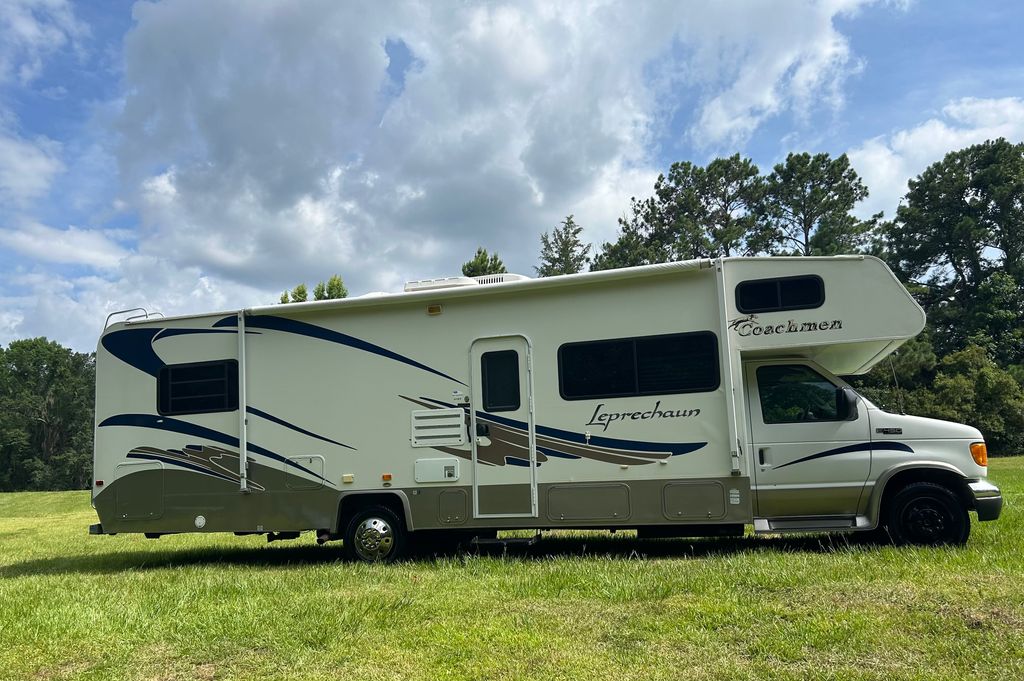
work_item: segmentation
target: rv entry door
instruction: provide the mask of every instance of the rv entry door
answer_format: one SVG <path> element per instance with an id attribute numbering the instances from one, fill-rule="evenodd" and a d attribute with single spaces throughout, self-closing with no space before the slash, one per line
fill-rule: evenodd
<path id="1" fill-rule="evenodd" d="M 523 335 L 477 338 L 471 346 L 471 402 L 470 439 L 472 444 L 474 507 L 474 517 L 537 517 L 535 420 L 532 395 L 532 363 L 530 342 Z"/>

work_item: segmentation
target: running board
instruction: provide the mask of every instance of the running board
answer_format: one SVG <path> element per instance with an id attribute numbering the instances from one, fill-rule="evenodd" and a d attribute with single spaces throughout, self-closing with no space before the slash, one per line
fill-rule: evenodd
<path id="1" fill-rule="evenodd" d="M 531 537 L 523 538 L 482 538 L 478 536 L 474 537 L 469 543 L 476 546 L 499 546 L 506 549 L 510 546 L 531 546 L 537 543 L 541 539 L 541 534 L 539 533 Z"/>
<path id="2" fill-rule="evenodd" d="M 762 518 L 754 518 L 754 529 L 756 533 L 805 532 L 857 530 L 866 530 L 871 528 L 870 522 L 866 516 L 802 516 L 800 517 Z"/>

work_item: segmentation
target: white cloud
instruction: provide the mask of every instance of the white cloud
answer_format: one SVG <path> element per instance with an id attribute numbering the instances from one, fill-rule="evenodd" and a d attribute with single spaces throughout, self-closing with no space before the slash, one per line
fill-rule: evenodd
<path id="1" fill-rule="evenodd" d="M 50 227 L 34 222 L 30 222 L 17 228 L 0 229 L 0 244 L 36 261 L 65 264 L 85 265 L 103 269 L 114 268 L 129 252 L 116 243 L 110 235 L 97 230 L 82 229 L 72 226 L 63 230 Z"/>
<path id="2" fill-rule="evenodd" d="M 941 115 L 930 119 L 914 127 L 870 139 L 848 152 L 853 165 L 871 191 L 870 197 L 858 206 L 858 211 L 865 216 L 884 210 L 887 216 L 892 217 L 899 202 L 908 190 L 907 182 L 933 163 L 941 160 L 945 154 L 990 139 L 1003 137 L 1015 142 L 1024 140 L 1024 99 L 1010 97 L 994 99 L 964 98 L 949 102 L 942 110 Z"/>
<path id="3" fill-rule="evenodd" d="M 24 85 L 33 81 L 41 74 L 46 58 L 67 46 L 78 48 L 80 40 L 88 35 L 88 28 L 76 19 L 71 4 L 65 0 L 4 0 L 0 5 L 0 83 L 16 81 Z"/>
<path id="4" fill-rule="evenodd" d="M 145 302 L 172 313 L 273 302 L 283 288 L 341 273 L 352 292 L 397 289 L 403 280 L 453 274 L 479 245 L 498 251 L 512 270 L 533 273 L 540 236 L 572 212 L 595 244 L 612 239 L 631 196 L 648 195 L 658 171 L 656 140 L 679 111 L 692 116 L 690 135 L 703 147 L 741 143 L 771 116 L 842 106 L 842 83 L 859 64 L 833 22 L 838 15 L 855 11 L 863 2 L 748 3 L 506 2 L 471 4 L 412 2 L 387 7 L 317 0 L 302 3 L 173 0 L 134 5 L 135 25 L 125 38 L 123 76 L 114 129 L 96 139 L 117 138 L 116 163 L 122 190 L 113 203 L 120 214 L 138 216 L 140 224 L 132 249 L 110 232 L 73 228 L 54 235 L 36 219 L 0 235 L 0 242 L 37 262 L 73 263 L 103 274 L 62 279 L 70 289 L 20 307 L 21 321 L 4 320 L 24 334 L 48 331 L 60 321 Z M 35 66 L 18 75 L 15 63 L 32 64 L 77 39 L 83 29 L 36 11 L 59 31 L 0 53 L 0 77 L 32 79 Z M 57 149 L 49 150 L 33 183 L 16 190 L 19 197 L 41 198 L 60 169 Z M 385 45 L 401 42 L 413 56 L 413 66 L 396 78 Z M 59 236 L 68 246 L 47 250 L 40 245 Z M 97 152 L 95 168 L 107 161 Z"/>
<path id="5" fill-rule="evenodd" d="M 135 7 L 137 25 L 125 41 L 127 97 L 120 126 L 124 142 L 120 155 L 123 178 L 139 189 L 135 200 L 145 222 L 143 252 L 159 252 L 220 277 L 277 287 L 340 270 L 359 290 L 398 271 L 408 278 L 450 273 L 481 244 L 500 251 L 514 268 L 528 272 L 536 259 L 537 236 L 576 209 L 596 242 L 610 238 L 630 196 L 643 191 L 636 179 L 653 179 L 651 132 L 664 99 L 674 94 L 650 69 L 679 72 L 709 93 L 694 133 L 713 143 L 747 136 L 767 116 L 788 108 L 805 109 L 822 92 L 834 100 L 850 51 L 831 23 L 838 9 L 821 3 L 752 8 L 742 3 L 696 5 L 603 3 L 442 5 L 406 4 L 389 12 L 369 12 L 343 4 L 206 3 L 183 1 Z M 391 88 L 385 42 L 403 40 L 417 61 L 399 94 Z"/>
<path id="6" fill-rule="evenodd" d="M 44 137 L 29 141 L 7 133 L 0 126 L 0 206 L 6 203 L 22 205 L 47 193 L 55 176 L 65 169 L 60 157 L 60 144 Z"/>

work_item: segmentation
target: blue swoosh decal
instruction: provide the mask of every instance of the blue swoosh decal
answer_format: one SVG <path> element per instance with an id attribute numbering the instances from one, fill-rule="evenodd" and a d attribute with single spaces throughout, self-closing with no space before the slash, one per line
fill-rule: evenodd
<path id="1" fill-rule="evenodd" d="M 271 315 L 255 315 L 246 317 L 246 327 L 262 328 L 311 337 L 346 346 L 397 361 L 431 373 L 462 385 L 467 385 L 454 377 L 390 350 L 349 335 L 304 322 Z M 220 319 L 214 323 L 213 327 L 224 327 L 237 326 L 238 321 L 236 315 Z"/>
<path id="2" fill-rule="evenodd" d="M 585 434 L 545 426 L 537 425 L 535 431 L 539 434 L 585 445 L 590 444 L 606 448 L 660 453 L 668 450 L 673 456 L 689 453 L 705 447 L 708 443 L 667 443 L 627 440 L 591 435 L 588 442 Z M 527 423 L 485 412 L 477 411 L 477 417 L 490 420 L 508 426 L 522 430 L 527 430 Z M 577 456 L 538 447 L 538 451 L 564 458 L 582 458 Z M 422 396 L 420 399 L 445 407 L 453 408 L 457 405 Z"/>
<path id="3" fill-rule="evenodd" d="M 154 429 L 196 436 L 238 448 L 240 439 L 209 428 L 177 419 L 146 414 L 121 414 L 105 419 L 98 427 L 113 426 L 128 426 Z M 297 463 L 261 446 L 248 442 L 248 450 L 275 460 L 303 471 L 334 487 L 329 480 Z"/>
<path id="4" fill-rule="evenodd" d="M 156 378 L 159 371 L 165 364 L 153 350 L 152 343 L 154 339 L 162 330 L 154 328 L 141 328 L 137 329 L 125 329 L 113 332 L 103 336 L 101 343 L 106 350 L 122 361 Z"/>
<path id="5" fill-rule="evenodd" d="M 246 411 L 259 417 L 311 437 L 355 451 L 356 448 L 309 431 L 254 407 L 247 406 Z"/>
<path id="6" fill-rule="evenodd" d="M 812 460 L 848 453 L 863 451 L 868 451 L 874 449 L 878 450 L 901 451 L 911 453 L 915 452 L 910 446 L 899 442 L 865 442 L 860 444 L 849 445 L 828 450 L 800 458 L 775 467 L 772 470 L 777 470 L 792 465 Z"/>
<path id="7" fill-rule="evenodd" d="M 539 434 L 581 444 L 615 449 L 658 453 L 669 451 L 673 456 L 689 453 L 700 449 L 706 446 L 707 442 L 691 443 L 675 443 L 640 441 L 620 439 L 591 435 L 588 442 L 584 434 L 541 425 L 537 425 L 535 431 Z M 527 423 L 478 411 L 477 416 L 481 418 L 523 430 L 529 428 Z"/>

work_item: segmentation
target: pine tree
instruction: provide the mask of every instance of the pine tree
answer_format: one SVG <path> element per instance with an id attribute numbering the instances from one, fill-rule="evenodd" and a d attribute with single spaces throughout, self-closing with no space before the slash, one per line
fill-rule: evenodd
<path id="1" fill-rule="evenodd" d="M 583 229 L 574 222 L 574 216 L 570 214 L 565 220 L 560 223 L 562 227 L 556 227 L 551 235 L 546 232 L 541 235 L 541 242 L 540 267 L 534 268 L 539 276 L 544 277 L 577 273 L 582 271 L 589 261 L 588 254 L 592 247 L 589 243 L 584 245 L 579 236 Z"/>

